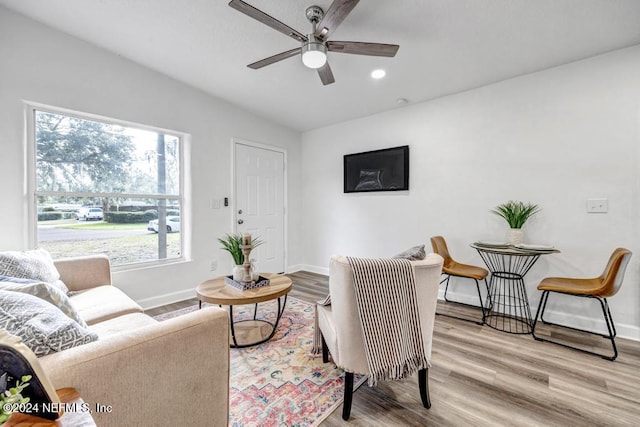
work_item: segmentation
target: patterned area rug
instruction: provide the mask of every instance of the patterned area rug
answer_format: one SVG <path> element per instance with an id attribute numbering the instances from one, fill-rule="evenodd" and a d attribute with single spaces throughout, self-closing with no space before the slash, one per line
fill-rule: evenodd
<path id="1" fill-rule="evenodd" d="M 231 361 L 230 390 L 230 426 L 238 427 L 259 426 L 316 426 L 343 402 L 343 371 L 331 363 L 322 363 L 322 358 L 309 355 L 312 347 L 314 305 L 289 297 L 275 336 L 270 341 L 257 346 L 240 349 L 230 349 Z M 259 305 L 257 318 L 273 321 L 277 310 L 275 301 Z M 253 305 L 247 306 L 234 306 L 235 320 L 253 317 Z M 157 320 L 163 320 L 198 309 L 194 306 L 157 316 Z M 357 377 L 354 389 L 364 382 L 367 377 Z"/>

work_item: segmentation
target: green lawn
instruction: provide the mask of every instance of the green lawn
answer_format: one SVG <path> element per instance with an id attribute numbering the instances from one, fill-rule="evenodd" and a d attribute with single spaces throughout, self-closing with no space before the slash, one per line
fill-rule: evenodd
<path id="1" fill-rule="evenodd" d="M 62 241 L 40 242 L 38 246 L 50 252 L 54 259 L 95 254 L 105 254 L 109 256 L 113 265 L 120 265 L 124 264 L 158 260 L 158 235 L 154 233 L 140 235 L 106 239 L 100 239 L 73 241 Z M 169 233 L 167 237 L 167 252 L 168 258 L 175 258 L 180 256 L 180 233 Z"/>
<path id="2" fill-rule="evenodd" d="M 48 250 L 54 258 L 62 258 L 85 255 L 98 254 L 105 254 L 109 256 L 113 265 L 120 265 L 124 264 L 158 260 L 158 234 L 150 232 L 149 233 L 130 236 L 71 241 L 39 241 L 39 247 Z M 123 224 L 118 224 L 103 222 L 90 222 L 71 220 L 63 220 L 59 221 L 43 221 L 38 225 L 48 225 L 66 229 L 107 231 L 122 230 L 147 230 L 147 223 Z M 180 256 L 180 233 L 168 233 L 167 238 L 167 258 L 175 258 Z"/>

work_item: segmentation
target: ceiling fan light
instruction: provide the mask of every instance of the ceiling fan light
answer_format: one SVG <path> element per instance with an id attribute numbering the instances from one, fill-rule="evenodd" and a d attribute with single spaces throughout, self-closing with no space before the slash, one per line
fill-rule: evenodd
<path id="1" fill-rule="evenodd" d="M 386 71 L 382 69 L 376 69 L 371 72 L 371 77 L 374 79 L 381 79 L 385 77 L 386 75 Z"/>
<path id="2" fill-rule="evenodd" d="M 322 67 L 326 64 L 327 60 L 326 48 L 324 44 L 319 42 L 310 42 L 302 45 L 302 61 L 305 66 L 312 69 L 317 69 Z"/>

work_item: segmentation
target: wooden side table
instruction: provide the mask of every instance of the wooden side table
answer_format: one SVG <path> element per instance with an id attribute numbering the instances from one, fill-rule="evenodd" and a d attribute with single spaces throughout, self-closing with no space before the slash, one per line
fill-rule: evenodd
<path id="1" fill-rule="evenodd" d="M 224 276 L 218 277 L 204 282 L 196 288 L 200 309 L 203 302 L 229 307 L 231 338 L 231 348 L 242 348 L 261 344 L 271 339 L 275 334 L 280 319 L 284 311 L 288 294 L 293 286 L 290 278 L 279 274 L 261 273 L 261 276 L 268 278 L 271 283 L 267 286 L 261 287 L 243 291 L 226 284 Z M 275 322 L 271 322 L 256 318 L 258 303 L 276 300 L 278 305 Z M 235 321 L 233 311 L 233 305 L 255 304 L 253 319 Z"/>
<path id="2" fill-rule="evenodd" d="M 4 427 L 95 427 L 96 425 L 92 417 L 90 410 L 95 409 L 89 407 L 82 399 L 76 389 L 72 388 L 63 388 L 56 391 L 61 402 L 67 409 L 61 417 L 53 421 L 31 415 L 19 413 L 13 413 L 7 422 L 2 425 Z M 76 409 L 71 411 L 72 407 Z"/>

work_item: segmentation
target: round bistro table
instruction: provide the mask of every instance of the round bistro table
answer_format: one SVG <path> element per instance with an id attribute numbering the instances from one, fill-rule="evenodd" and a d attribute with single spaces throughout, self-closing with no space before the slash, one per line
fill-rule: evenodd
<path id="1" fill-rule="evenodd" d="M 221 276 L 204 282 L 196 288 L 200 309 L 203 302 L 229 307 L 229 314 L 231 338 L 230 347 L 235 348 L 242 348 L 261 344 L 271 339 L 275 333 L 286 304 L 287 296 L 292 287 L 291 279 L 283 275 L 267 273 L 261 273 L 260 275 L 269 279 L 269 285 L 243 291 L 225 283 L 225 277 Z M 259 303 L 277 299 L 276 319 L 273 323 L 256 317 Z M 255 304 L 253 318 L 246 320 L 234 320 L 233 306 Z"/>
<path id="2" fill-rule="evenodd" d="M 476 249 L 491 273 L 489 284 L 489 293 L 487 303 L 487 308 L 484 318 L 484 323 L 497 330 L 514 334 L 528 334 L 532 333 L 533 323 L 528 296 L 524 280 L 525 276 L 537 261 L 541 255 L 560 252 L 556 249 L 531 249 L 525 246 L 521 247 L 506 245 L 500 247 L 494 246 L 486 246 L 477 242 L 470 245 L 472 248 Z"/>

